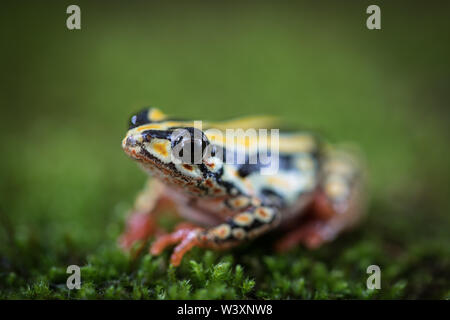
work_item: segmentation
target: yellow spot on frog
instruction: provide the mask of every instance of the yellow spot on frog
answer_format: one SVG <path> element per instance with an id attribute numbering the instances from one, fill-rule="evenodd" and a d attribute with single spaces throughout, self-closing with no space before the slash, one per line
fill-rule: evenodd
<path id="1" fill-rule="evenodd" d="M 231 200 L 230 202 L 233 207 L 236 208 L 242 208 L 248 206 L 250 202 L 248 198 L 246 197 L 241 196 Z"/>
<path id="2" fill-rule="evenodd" d="M 287 181 L 282 179 L 278 177 L 270 177 L 269 179 L 268 177 L 268 182 L 272 185 L 279 187 L 282 187 L 289 188 L 290 185 L 289 184 Z"/>
<path id="3" fill-rule="evenodd" d="M 348 192 L 348 189 L 345 183 L 346 182 L 339 178 L 333 178 L 328 180 L 325 185 L 325 190 L 326 194 L 333 198 L 337 198 L 345 196 Z"/>
<path id="4" fill-rule="evenodd" d="M 279 144 L 279 150 L 283 152 L 309 152 L 316 146 L 315 141 L 313 137 L 309 135 L 305 134 L 296 134 L 298 135 L 293 135 L 280 137 Z"/>
<path id="5" fill-rule="evenodd" d="M 231 231 L 230 226 L 229 226 L 226 224 L 222 224 L 214 229 L 213 232 L 215 235 L 221 239 L 223 239 L 227 238 Z"/>
<path id="6" fill-rule="evenodd" d="M 160 124 L 150 124 L 146 125 L 143 125 L 135 129 L 139 132 L 145 131 L 148 130 L 162 130 L 166 129 L 166 127 Z"/>
<path id="7" fill-rule="evenodd" d="M 257 208 L 255 211 L 255 215 L 257 219 L 263 222 L 267 222 L 270 221 L 270 220 L 273 215 L 273 211 L 272 213 L 271 209 L 263 208 Z"/>
<path id="8" fill-rule="evenodd" d="M 166 142 L 156 142 L 152 144 L 153 150 L 164 157 L 167 157 L 168 155 L 168 146 L 169 142 L 168 141 Z"/>
<path id="9" fill-rule="evenodd" d="M 149 114 L 149 119 L 152 121 L 160 121 L 166 118 L 166 115 L 163 113 L 158 109 L 152 109 Z"/>
<path id="10" fill-rule="evenodd" d="M 244 229 L 240 228 L 234 228 L 232 232 L 234 237 L 238 239 L 238 240 L 242 240 L 245 236 L 246 233 Z"/>
<path id="11" fill-rule="evenodd" d="M 253 221 L 253 217 L 251 213 L 245 212 L 240 214 L 239 214 L 233 219 L 235 223 L 241 226 L 245 226 L 250 225 Z"/>

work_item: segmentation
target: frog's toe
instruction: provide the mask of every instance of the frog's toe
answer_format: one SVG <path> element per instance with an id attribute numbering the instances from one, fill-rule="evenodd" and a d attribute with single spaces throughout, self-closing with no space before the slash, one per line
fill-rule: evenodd
<path id="1" fill-rule="evenodd" d="M 275 245 L 276 251 L 280 252 L 284 252 L 289 250 L 301 244 L 310 249 L 314 249 L 319 247 L 328 240 L 326 236 L 327 226 L 319 222 L 311 222 L 291 231 L 278 241 Z"/>
<path id="2" fill-rule="evenodd" d="M 200 230 L 198 229 L 196 230 L 192 230 L 187 233 L 187 234 L 180 243 L 175 248 L 171 256 L 171 264 L 175 266 L 178 266 L 181 262 L 184 255 L 194 247 L 200 245 L 200 243 L 198 235 Z"/>
<path id="3" fill-rule="evenodd" d="M 185 253 L 186 253 L 194 247 L 200 245 L 199 237 L 198 236 L 201 230 L 200 228 L 195 228 L 190 225 L 183 227 L 178 227 L 176 231 L 172 233 L 163 235 L 157 238 L 153 243 L 150 249 L 150 253 L 153 255 L 158 255 L 162 253 L 166 247 L 173 245 L 178 244 L 175 248 L 171 257 L 171 264 L 175 266 L 179 265 Z"/>

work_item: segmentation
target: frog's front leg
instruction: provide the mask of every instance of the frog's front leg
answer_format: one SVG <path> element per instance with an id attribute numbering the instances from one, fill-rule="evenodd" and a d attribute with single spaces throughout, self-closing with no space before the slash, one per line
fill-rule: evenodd
<path id="1" fill-rule="evenodd" d="M 158 230 L 156 220 L 159 213 L 168 207 L 172 207 L 173 205 L 171 201 L 165 195 L 165 188 L 160 182 L 155 179 L 151 179 L 147 183 L 144 189 L 140 193 L 136 199 L 135 203 L 127 219 L 126 231 L 119 237 L 119 246 L 125 250 L 129 250 L 137 241 L 144 241 L 147 239 Z"/>
<path id="2" fill-rule="evenodd" d="M 339 233 L 352 227 L 357 224 L 365 211 L 364 172 L 352 154 L 341 151 L 334 151 L 326 157 L 322 167 L 321 180 L 310 209 L 308 213 L 298 226 L 286 234 L 276 245 L 277 251 L 285 251 L 301 243 L 309 248 L 316 248 L 326 242 L 332 241 Z"/>
<path id="3" fill-rule="evenodd" d="M 253 206 L 253 205 L 231 217 L 225 222 L 217 226 L 207 229 L 199 228 L 192 225 L 184 225 L 179 227 L 172 233 L 161 236 L 155 240 L 151 247 L 150 252 L 154 255 L 160 254 L 167 246 L 177 244 L 171 257 L 171 264 L 177 266 L 180 264 L 184 254 L 194 247 L 209 248 L 217 250 L 226 249 L 237 245 L 247 240 L 253 239 L 277 226 L 280 221 L 280 213 L 277 208 L 259 205 Z"/>

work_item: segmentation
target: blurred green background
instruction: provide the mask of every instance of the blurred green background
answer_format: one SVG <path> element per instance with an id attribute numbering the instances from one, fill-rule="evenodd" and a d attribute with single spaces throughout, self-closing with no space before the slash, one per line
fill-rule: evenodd
<path id="1" fill-rule="evenodd" d="M 387 272 L 381 293 L 365 294 L 371 297 L 424 298 L 445 298 L 450 296 L 449 227 L 449 132 L 450 36 L 449 4 L 442 2 L 413 4 L 408 1 L 370 1 L 276 3 L 262 2 L 126 2 L 76 1 L 81 8 L 82 30 L 69 31 L 66 27 L 66 8 L 72 1 L 9 2 L 3 4 L 0 13 L 1 57 L 0 258 L 0 298 L 66 297 L 63 277 L 53 276 L 71 263 L 90 266 L 93 259 L 108 261 L 109 255 L 97 257 L 99 251 L 106 250 L 116 257 L 115 240 L 122 229 L 124 216 L 147 177 L 123 153 L 120 146 L 130 115 L 144 106 L 157 106 L 166 113 L 185 118 L 217 120 L 252 114 L 273 114 L 300 126 L 317 129 L 332 141 L 351 141 L 359 145 L 366 157 L 370 178 L 370 208 L 368 217 L 359 230 L 314 253 L 299 249 L 287 256 L 279 256 L 255 243 L 241 252 L 226 254 L 233 259 L 230 266 L 243 265 L 247 276 L 255 281 L 253 289 L 238 298 L 309 298 L 362 297 L 353 289 L 365 285 L 365 265 L 378 264 Z M 320 296 L 307 274 L 299 274 L 310 290 L 302 295 L 293 289 L 270 291 L 272 280 L 285 269 L 271 270 L 270 259 L 301 262 L 303 258 L 331 272 L 337 268 L 350 289 L 334 295 L 328 284 Z M 159 291 L 171 299 L 170 283 L 191 278 L 188 265 L 172 278 L 161 270 Z M 381 6 L 382 30 L 367 30 L 366 9 L 371 3 Z M 91 289 L 97 294 L 80 296 L 90 298 L 103 297 L 111 279 L 100 280 L 92 276 Z M 124 258 L 127 267 L 111 276 L 130 275 L 127 281 L 133 282 L 137 267 Z M 189 288 L 187 297 L 202 297 L 198 290 L 207 288 L 198 283 Z M 260 262 L 268 276 L 259 276 L 254 266 Z M 216 253 L 215 262 L 221 263 L 222 255 Z M 114 293 L 109 297 L 131 297 Z M 254 251 L 265 258 L 251 257 Z M 211 293 L 208 297 L 229 297 Z"/>

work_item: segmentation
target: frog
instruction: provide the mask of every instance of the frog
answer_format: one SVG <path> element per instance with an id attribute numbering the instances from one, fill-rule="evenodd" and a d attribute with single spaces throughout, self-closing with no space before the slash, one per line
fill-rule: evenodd
<path id="1" fill-rule="evenodd" d="M 216 250 L 225 250 L 241 245 L 277 229 L 281 235 L 274 243 L 275 251 L 285 252 L 298 246 L 314 249 L 332 241 L 340 234 L 357 226 L 365 213 L 365 171 L 359 153 L 343 145 L 332 145 L 319 135 L 307 130 L 282 130 L 274 118 L 261 116 L 241 118 L 220 122 L 183 120 L 167 115 L 157 108 L 147 107 L 130 117 L 128 130 L 122 141 L 122 150 L 150 176 L 144 188 L 138 195 L 127 219 L 125 230 L 118 240 L 119 246 L 125 250 L 130 250 L 138 243 L 143 243 L 154 237 L 149 249 L 150 254 L 154 256 L 161 255 L 168 247 L 174 247 L 170 259 L 172 266 L 179 266 L 184 256 L 194 247 Z M 274 130 L 279 134 L 268 140 L 276 152 L 246 138 L 228 139 L 220 134 L 228 130 L 236 130 L 240 133 L 258 129 L 256 137 L 260 136 L 261 129 Z M 163 230 L 158 224 L 161 213 L 174 212 L 183 220 L 170 232 Z M 269 162 L 261 157 L 252 157 L 261 150 L 276 155 Z M 183 157 L 183 151 L 199 151 L 200 156 Z M 275 161 L 277 165 L 274 170 L 265 170 Z"/>

